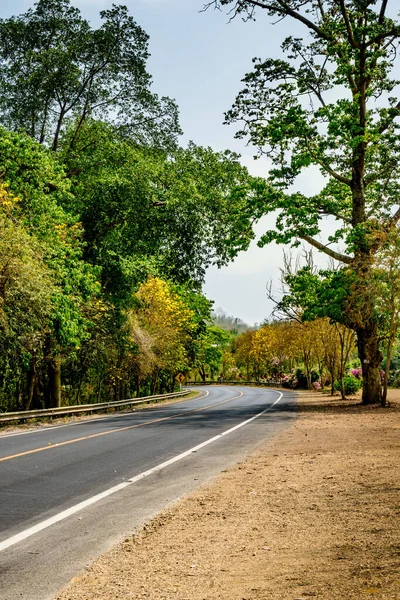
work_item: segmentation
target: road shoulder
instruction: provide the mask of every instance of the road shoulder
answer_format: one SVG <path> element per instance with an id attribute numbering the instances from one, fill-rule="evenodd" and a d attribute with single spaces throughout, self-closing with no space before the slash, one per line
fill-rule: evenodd
<path id="1" fill-rule="evenodd" d="M 316 598 L 320 600 L 373 598 L 396 600 L 400 599 L 399 494 L 400 403 L 392 391 L 392 405 L 390 409 L 360 407 L 355 399 L 345 402 L 324 397 L 320 394 L 302 394 L 299 399 L 300 418 L 245 461 L 188 496 L 150 522 L 136 534 L 99 559 L 58 596 L 58 600 L 126 599 L 179 600 L 276 600 Z"/>

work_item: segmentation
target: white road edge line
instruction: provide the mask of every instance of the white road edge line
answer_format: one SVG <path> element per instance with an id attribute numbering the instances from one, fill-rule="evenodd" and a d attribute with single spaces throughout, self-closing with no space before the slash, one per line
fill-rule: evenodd
<path id="1" fill-rule="evenodd" d="M 260 417 L 274 407 L 281 399 L 283 394 L 278 392 L 279 396 L 276 401 L 261 412 L 231 428 L 180 454 L 171 459 L 160 464 L 98 494 L 67 509 L 54 516 L 7 539 L 0 543 L 0 552 L 5 550 L 18 543 L 69 517 L 103 499 L 114 494 L 146 477 L 156 473 L 182 459 L 229 434 Z"/>
<path id="2" fill-rule="evenodd" d="M 130 413 L 122 413 L 120 414 L 111 414 L 92 419 L 84 419 L 86 420 L 72 422 L 61 425 L 56 426 L 42 427 L 36 430 L 34 429 L 16 432 L 8 433 L 0 433 L 0 440 L 5 439 L 12 437 L 29 434 L 39 434 L 39 433 L 51 431 L 56 429 L 68 427 L 76 425 L 76 426 L 94 422 L 98 422 L 107 419 L 116 419 L 125 416 Z M 193 401 L 207 397 L 210 393 L 208 391 L 204 391 L 204 395 L 194 398 L 188 400 Z M 162 403 L 157 407 L 162 408 Z M 150 409 L 153 411 L 155 407 Z"/>

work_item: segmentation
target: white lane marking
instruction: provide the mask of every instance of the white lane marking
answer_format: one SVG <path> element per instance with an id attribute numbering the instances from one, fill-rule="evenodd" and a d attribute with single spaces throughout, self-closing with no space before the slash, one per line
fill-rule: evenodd
<path id="1" fill-rule="evenodd" d="M 36 430 L 32 429 L 24 431 L 10 433 L 0 434 L 0 440 L 22 435 L 29 434 L 35 434 L 76 425 L 81 425 L 89 423 L 98 422 L 107 419 L 115 419 L 129 415 L 130 413 L 120 413 L 122 414 L 109 415 L 101 417 L 74 422 L 67 423 L 63 425 L 44 427 Z M 209 391 L 200 390 L 205 394 L 195 398 L 182 400 L 181 402 L 187 401 L 191 402 L 197 400 L 207 397 L 209 395 Z M 158 406 L 149 407 L 149 410 L 154 410 L 157 408 L 161 408 L 166 405 L 159 404 Z M 180 403 L 177 402 L 173 404 Z"/>
<path id="2" fill-rule="evenodd" d="M 180 454 L 152 468 L 129 479 L 100 493 L 65 510 L 52 517 L 45 520 L 7 539 L 0 543 L 0 552 L 5 550 L 18 543 L 69 517 L 103 499 L 114 494 L 139 481 L 144 478 L 154 474 L 186 457 L 195 452 L 233 432 L 263 415 L 277 404 L 281 399 L 283 394 L 279 392 L 279 396 L 276 401 L 261 412 L 231 428 Z"/>

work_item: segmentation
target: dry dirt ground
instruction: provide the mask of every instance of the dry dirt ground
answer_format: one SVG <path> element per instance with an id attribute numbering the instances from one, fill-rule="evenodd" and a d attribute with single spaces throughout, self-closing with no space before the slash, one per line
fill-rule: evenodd
<path id="1" fill-rule="evenodd" d="M 58 596 L 58 600 L 287 600 L 346 600 L 366 598 L 400 600 L 400 496 L 399 456 L 400 442 L 400 392 L 390 391 L 391 408 L 367 408 L 359 405 L 359 398 L 343 401 L 324 396 L 319 392 L 299 394 L 299 417 L 289 429 L 268 443 L 248 459 L 174 505 L 91 566 Z"/>

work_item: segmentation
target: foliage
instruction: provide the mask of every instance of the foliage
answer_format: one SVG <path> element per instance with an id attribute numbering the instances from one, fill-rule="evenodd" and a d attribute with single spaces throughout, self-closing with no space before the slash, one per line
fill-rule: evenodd
<path id="1" fill-rule="evenodd" d="M 8 184 L 0 184 L 0 320 L 1 328 L 6 336 L 12 335 L 20 337 L 31 334 L 44 327 L 51 311 L 51 296 L 54 286 L 49 269 L 42 262 L 40 246 L 35 238 L 27 233 L 26 229 L 17 222 L 16 207 L 20 199 L 12 195 L 8 190 Z"/>
<path id="2" fill-rule="evenodd" d="M 17 209 L 19 218 L 28 231 L 35 236 L 40 244 L 43 261 L 53 274 L 55 285 L 52 297 L 52 312 L 50 329 L 63 347 L 75 347 L 86 337 L 87 322 L 83 314 L 83 305 L 100 291 L 99 285 L 96 281 L 96 270 L 82 260 L 81 226 L 74 217 L 65 212 L 60 205 L 70 198 L 69 183 L 53 156 L 26 136 L 9 133 L 0 129 L 0 159 L 2 166 L 3 177 L 9 186 L 11 192 L 18 194 L 20 201 Z"/>
<path id="3" fill-rule="evenodd" d="M 212 381 L 216 374 L 220 372 L 225 351 L 228 345 L 231 340 L 231 336 L 223 329 L 215 325 L 209 325 L 196 341 L 195 354 L 195 358 L 192 365 L 192 369 L 197 369 L 204 382 L 208 375 Z"/>
<path id="4" fill-rule="evenodd" d="M 8 397 L 16 393 L 19 381 L 26 371 L 30 358 L 42 345 L 52 310 L 51 299 L 55 289 L 55 283 L 49 269 L 43 264 L 40 245 L 19 221 L 16 209 L 17 204 L 20 200 L 9 192 L 7 184 L 0 184 L 0 374 L 0 405 L 5 404 Z"/>
<path id="5" fill-rule="evenodd" d="M 137 148 L 109 125 L 92 121 L 84 126 L 87 145 L 72 151 L 66 142 L 59 153 L 54 154 L 25 135 L 0 130 L 0 156 L 5 180 L 21 200 L 13 210 L 28 234 L 35 238 L 42 263 L 48 270 L 52 281 L 50 311 L 34 352 L 27 355 L 26 367 L 28 382 L 21 387 L 21 397 L 36 405 L 97 399 L 108 393 L 117 398 L 130 393 L 134 385 L 137 392 L 171 388 L 176 373 L 207 362 L 216 373 L 219 369 L 219 351 L 209 344 L 219 343 L 222 351 L 226 344 L 224 333 L 208 328 L 211 320 L 211 303 L 198 291 L 207 265 L 213 261 L 223 264 L 251 239 L 249 223 L 239 239 L 244 223 L 241 208 L 258 182 L 249 177 L 234 155 L 191 146 L 172 155 Z M 171 302 L 177 315 L 184 309 L 190 312 L 190 326 L 183 335 L 184 325 L 165 321 L 165 312 Z M 236 251 L 222 242 L 230 233 L 236 238 Z M 150 302 L 147 296 L 157 281 L 159 289 Z"/>
<path id="6" fill-rule="evenodd" d="M 168 283 L 158 278 L 150 278 L 146 283 L 142 284 L 136 295 L 142 305 L 137 313 L 139 321 L 153 337 L 153 346 L 158 368 L 174 372 L 187 370 L 187 353 L 186 344 L 195 326 L 193 320 L 194 316 L 193 312 L 171 288 Z"/>
<path id="7" fill-rule="evenodd" d="M 126 7 L 113 5 L 111 9 L 100 11 L 102 25 L 94 30 L 69 0 L 38 0 L 35 6 L 22 15 L 0 20 L 0 83 L 3 91 L 0 103 L 1 122 L 8 128 L 25 132 L 41 143 L 47 143 L 54 150 L 58 149 L 60 136 L 68 122 L 73 131 L 69 143 L 74 144 L 87 118 L 100 118 L 114 122 L 139 143 L 168 147 L 176 142 L 176 136 L 180 131 L 175 103 L 170 98 L 160 98 L 150 91 L 151 78 L 146 69 L 148 56 L 148 36 L 129 14 Z"/>
<path id="8" fill-rule="evenodd" d="M 0 156 L 3 178 L 11 195 L 17 196 L 19 201 L 6 199 L 7 210 L 3 219 L 5 234 L 4 241 L 6 245 L 7 234 L 12 235 L 14 248 L 24 257 L 23 270 L 19 269 L 19 281 L 26 295 L 32 282 L 37 281 L 36 294 L 38 298 L 35 305 L 40 305 L 41 323 L 26 353 L 24 370 L 29 373 L 33 362 L 41 361 L 44 370 L 58 356 L 74 352 L 90 336 L 91 320 L 89 313 L 94 311 L 90 307 L 100 290 L 96 269 L 82 260 L 81 226 L 76 219 L 66 213 L 60 206 L 61 202 L 70 197 L 69 183 L 52 154 L 24 135 L 14 134 L 0 129 Z M 24 304 L 22 300 L 12 309 L 12 318 L 16 320 L 15 329 L 23 329 L 24 319 L 36 323 L 34 306 L 26 307 L 27 312 L 23 313 Z M 19 386 L 20 391 L 14 393 L 23 394 L 23 386 Z M 47 397 L 46 403 L 57 402 Z M 29 255 L 22 247 L 31 249 Z M 48 383 L 52 375 L 46 375 Z M 15 344 L 12 352 L 17 352 Z"/>
<path id="9" fill-rule="evenodd" d="M 190 281 L 199 288 L 209 264 L 224 265 L 241 250 L 247 247 L 253 235 L 250 221 L 242 212 L 249 196 L 259 193 L 260 181 L 250 176 L 238 161 L 238 156 L 228 152 L 219 153 L 190 144 L 187 149 L 178 149 L 169 155 L 136 147 L 131 141 L 122 138 L 116 129 L 103 123 L 93 121 L 83 126 L 84 136 L 70 151 L 67 135 L 61 154 L 72 182 L 73 200 L 67 200 L 65 206 L 68 211 L 79 215 L 84 230 L 86 259 L 102 267 L 103 284 L 114 302 L 123 304 L 130 301 L 132 294 L 149 274 L 166 278 L 180 284 Z M 227 244 L 228 237 L 235 241 Z"/>
<path id="10" fill-rule="evenodd" d="M 349 375 L 344 377 L 343 382 L 344 390 L 345 394 L 354 394 L 359 390 L 362 385 L 361 381 L 355 377 L 351 375 Z M 336 388 L 339 392 L 341 388 L 341 384 L 338 380 L 335 384 L 335 390 Z"/>

